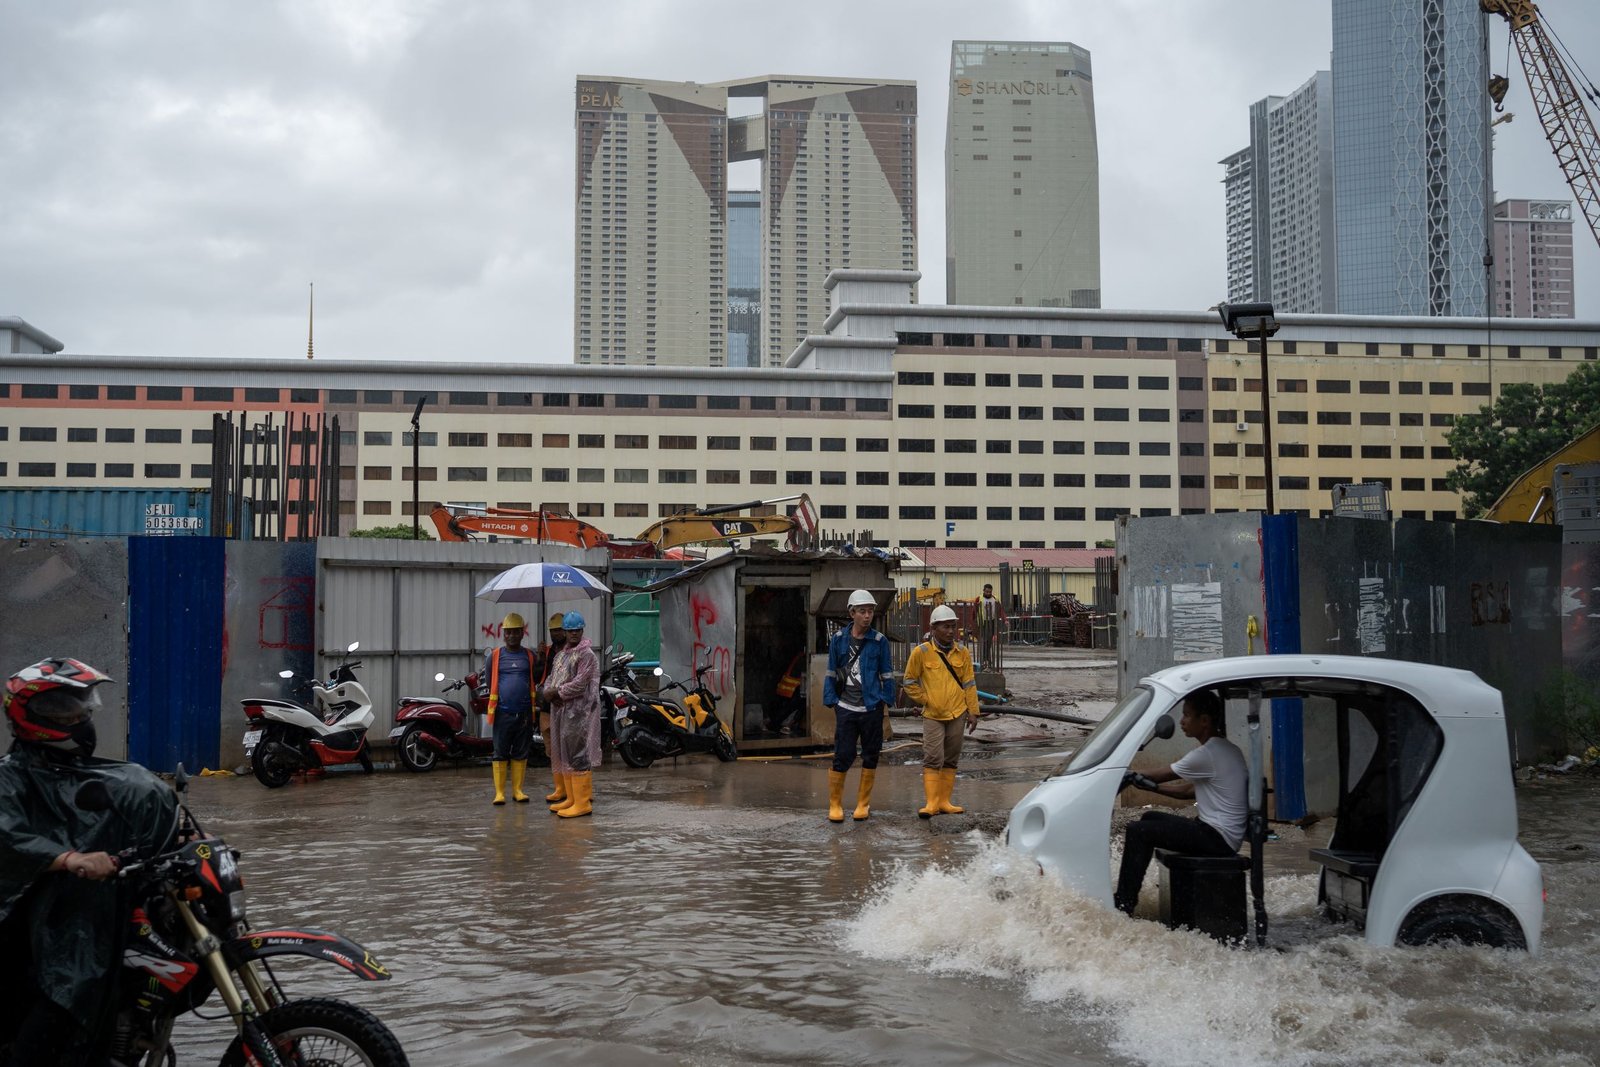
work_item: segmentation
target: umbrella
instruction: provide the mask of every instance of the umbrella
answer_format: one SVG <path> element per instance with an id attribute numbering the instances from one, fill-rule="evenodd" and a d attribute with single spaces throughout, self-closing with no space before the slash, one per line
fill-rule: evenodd
<path id="1" fill-rule="evenodd" d="M 498 574 L 479 590 L 475 596 L 494 602 L 527 602 L 543 604 L 550 601 L 592 599 L 611 594 L 606 585 L 584 570 L 568 565 L 544 562 L 520 564 Z"/>

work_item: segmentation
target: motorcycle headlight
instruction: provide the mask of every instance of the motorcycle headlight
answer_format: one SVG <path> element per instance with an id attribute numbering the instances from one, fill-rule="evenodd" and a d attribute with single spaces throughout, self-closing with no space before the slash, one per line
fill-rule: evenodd
<path id="1" fill-rule="evenodd" d="M 237 924 L 243 923 L 246 919 L 246 902 L 243 890 L 235 890 L 227 895 L 230 919 L 232 923 Z"/>

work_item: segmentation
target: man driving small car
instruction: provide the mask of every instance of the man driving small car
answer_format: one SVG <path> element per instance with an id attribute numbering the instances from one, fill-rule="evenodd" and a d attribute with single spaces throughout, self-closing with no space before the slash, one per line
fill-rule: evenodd
<path id="1" fill-rule="evenodd" d="M 1114 900 L 1116 908 L 1130 915 L 1134 912 L 1148 866 L 1156 848 L 1193 856 L 1229 856 L 1237 853 L 1246 829 L 1248 774 L 1246 759 L 1238 747 L 1226 739 L 1224 705 L 1216 693 L 1202 689 L 1186 696 L 1179 725 L 1183 733 L 1199 742 L 1199 746 L 1171 765 L 1140 774 L 1130 773 L 1124 780 L 1124 788 L 1133 785 L 1174 798 L 1195 798 L 1199 818 L 1190 818 L 1170 812 L 1150 811 L 1128 825 Z"/>

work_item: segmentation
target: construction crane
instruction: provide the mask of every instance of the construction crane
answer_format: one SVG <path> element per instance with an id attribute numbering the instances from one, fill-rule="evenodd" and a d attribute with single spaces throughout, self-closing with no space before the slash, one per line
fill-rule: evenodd
<path id="1" fill-rule="evenodd" d="M 1522 63 L 1530 91 L 1548 141 L 1596 241 L 1600 243 L 1600 136 L 1557 46 L 1559 39 L 1547 31 L 1533 0 L 1480 0 L 1481 11 L 1501 16 L 1508 24 Z M 1491 93 L 1498 111 L 1507 86 L 1504 77 L 1491 81 Z M 1600 94 L 1591 83 L 1585 88 L 1590 98 L 1600 100 Z"/>

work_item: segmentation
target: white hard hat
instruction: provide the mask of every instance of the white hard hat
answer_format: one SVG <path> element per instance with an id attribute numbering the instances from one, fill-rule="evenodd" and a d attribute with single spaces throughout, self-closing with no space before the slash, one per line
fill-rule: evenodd
<path id="1" fill-rule="evenodd" d="M 958 616 L 952 608 L 946 605 L 939 605 L 933 609 L 930 618 L 930 624 L 935 624 L 943 622 L 954 622 L 958 620 Z"/>
<path id="2" fill-rule="evenodd" d="M 848 599 L 848 607 L 852 609 L 859 606 L 870 606 L 876 608 L 877 602 L 872 593 L 865 589 L 857 589 L 851 593 Z"/>

